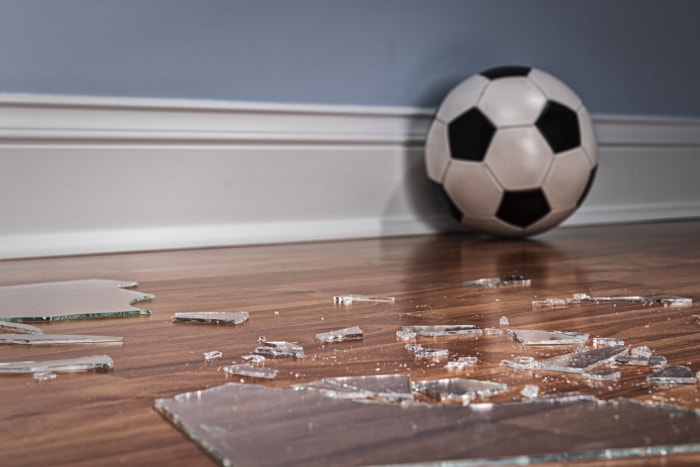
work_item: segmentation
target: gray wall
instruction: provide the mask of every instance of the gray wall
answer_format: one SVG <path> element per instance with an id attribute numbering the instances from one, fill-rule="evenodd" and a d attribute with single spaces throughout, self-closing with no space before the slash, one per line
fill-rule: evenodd
<path id="1" fill-rule="evenodd" d="M 700 62 L 698 58 L 700 2 L 689 0 L 573 0 L 273 0 L 127 0 L 117 1 L 73 0 L 4 0 L 0 6 L 0 92 L 108 96 L 198 98 L 246 101 L 434 107 L 451 87 L 470 74 L 495 65 L 516 63 L 538 66 L 558 76 L 577 90 L 592 113 L 700 116 Z"/>

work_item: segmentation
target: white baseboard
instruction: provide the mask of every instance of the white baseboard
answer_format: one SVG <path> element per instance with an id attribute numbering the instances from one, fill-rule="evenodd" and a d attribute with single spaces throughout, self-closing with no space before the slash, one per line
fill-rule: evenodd
<path id="1" fill-rule="evenodd" d="M 0 246 L 0 258 L 9 258 L 304 241 L 431 233 L 447 229 L 451 222 L 445 208 L 434 199 L 423 169 L 423 143 L 434 109 L 388 107 L 289 105 L 183 100 L 103 98 L 58 96 L 0 95 Z M 693 178 L 700 170 L 700 120 L 631 116 L 593 115 L 600 148 L 600 170 L 587 201 L 564 225 L 598 224 L 700 217 L 700 186 Z"/>

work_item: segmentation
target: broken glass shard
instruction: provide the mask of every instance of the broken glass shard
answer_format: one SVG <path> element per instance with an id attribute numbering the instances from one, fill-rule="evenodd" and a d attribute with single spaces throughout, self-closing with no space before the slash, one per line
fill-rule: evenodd
<path id="1" fill-rule="evenodd" d="M 414 391 L 424 394 L 439 401 L 457 401 L 463 403 L 468 403 L 473 399 L 480 397 L 486 397 L 507 390 L 508 386 L 505 384 L 471 379 L 457 378 L 445 378 L 447 379 L 429 380 L 411 383 Z"/>
<path id="2" fill-rule="evenodd" d="M 499 323 L 500 326 L 508 326 L 509 324 L 509 319 L 505 315 L 500 318 Z"/>
<path id="3" fill-rule="evenodd" d="M 332 331 L 321 333 L 315 334 L 315 339 L 322 342 L 338 342 L 350 340 L 356 340 L 363 339 L 363 332 L 357 325 L 352 327 L 346 328 L 340 330 Z"/>
<path id="4" fill-rule="evenodd" d="M 629 349 L 627 346 L 618 346 L 616 347 L 605 347 L 596 349 L 580 351 L 557 356 L 540 361 L 538 367 L 545 370 L 580 373 L 589 372 L 593 368 L 604 363 L 612 361 L 618 356 L 626 354 Z"/>
<path id="5" fill-rule="evenodd" d="M 333 304 L 350 305 L 356 302 L 368 302 L 391 303 L 395 303 L 395 297 L 383 297 L 379 296 L 359 295 L 343 295 L 339 296 L 333 296 Z"/>
<path id="6" fill-rule="evenodd" d="M 531 384 L 526 384 L 520 393 L 522 395 L 528 399 L 533 399 L 539 396 L 539 387 L 535 385 Z"/>
<path id="7" fill-rule="evenodd" d="M 277 376 L 278 370 L 269 368 L 249 365 L 234 365 L 223 367 L 224 372 L 234 375 L 265 379 L 273 379 Z"/>
<path id="8" fill-rule="evenodd" d="M 688 367 L 672 365 L 660 369 L 647 376 L 647 382 L 651 384 L 697 384 L 698 381 L 695 375 Z"/>
<path id="9" fill-rule="evenodd" d="M 525 345 L 547 345 L 570 344 L 585 344 L 589 335 L 585 333 L 572 332 L 568 331 L 547 331 L 537 330 L 515 329 L 509 329 L 508 334 L 515 338 L 519 342 Z"/>
<path id="10" fill-rule="evenodd" d="M 476 326 L 468 324 L 470 325 L 432 325 L 404 326 L 400 329 L 405 333 L 414 333 L 421 336 L 428 337 L 436 337 L 458 335 L 465 335 L 469 334 L 474 335 L 482 335 L 482 330 Z"/>
<path id="11" fill-rule="evenodd" d="M 7 321 L 46 321 L 82 318 L 124 316 L 150 314 L 149 310 L 132 307 L 134 303 L 155 298 L 155 295 L 126 289 L 138 286 L 137 282 L 129 282 L 99 279 L 39 283 L 0 287 L 0 319 Z"/>
<path id="12" fill-rule="evenodd" d="M 266 360 L 264 356 L 262 355 L 245 355 L 241 357 L 242 362 L 243 361 L 249 363 L 261 364 L 262 363 Z"/>
<path id="13" fill-rule="evenodd" d="M 501 335 L 505 332 L 502 329 L 498 328 L 496 328 L 488 327 L 484 329 L 485 334 L 488 335 Z"/>
<path id="14" fill-rule="evenodd" d="M 580 375 L 585 379 L 596 381 L 614 381 L 620 379 L 621 373 L 618 371 L 610 369 L 603 370 L 588 372 L 584 372 Z"/>
<path id="15" fill-rule="evenodd" d="M 478 363 L 478 358 L 474 356 L 463 356 L 454 361 L 449 361 L 445 366 L 446 369 L 451 370 L 463 370 L 474 366 Z"/>
<path id="16" fill-rule="evenodd" d="M 463 285 L 469 287 L 492 288 L 503 286 L 518 286 L 529 287 L 531 284 L 531 279 L 518 275 L 513 275 L 510 276 L 482 278 L 464 282 Z"/>
<path id="17" fill-rule="evenodd" d="M 98 355 L 94 356 L 67 359 L 38 361 L 8 362 L 0 362 L 0 374 L 16 374 L 27 373 L 50 372 L 67 372 L 112 369 L 114 365 L 112 359 L 106 355 Z"/>
<path id="18" fill-rule="evenodd" d="M 380 402 L 401 402 L 414 399 L 409 376 L 404 374 L 394 375 L 375 375 L 344 377 L 326 378 L 322 380 L 291 386 L 296 390 L 305 390 L 318 391 L 328 397 L 346 399 Z"/>
<path id="19" fill-rule="evenodd" d="M 283 341 L 264 341 L 261 346 L 255 348 L 254 353 L 260 355 L 265 355 L 275 357 L 304 358 L 304 350 L 302 346 L 294 343 Z"/>
<path id="20" fill-rule="evenodd" d="M 32 325 L 15 322 L 5 321 L 0 321 L 0 329 L 8 330 L 13 332 L 39 335 L 45 333 L 42 329 Z"/>
<path id="21" fill-rule="evenodd" d="M 528 356 L 517 356 L 512 359 L 505 359 L 500 362 L 500 366 L 514 368 L 514 369 L 529 370 L 538 368 L 538 363 L 534 357 Z"/>
<path id="22" fill-rule="evenodd" d="M 662 356 L 648 356 L 650 357 L 635 355 L 622 355 L 615 358 L 615 363 L 626 365 L 648 366 L 657 367 L 667 366 L 667 359 Z"/>
<path id="23" fill-rule="evenodd" d="M 249 319 L 249 312 L 179 312 L 181 313 L 175 313 L 170 319 L 174 322 L 189 322 L 196 323 L 219 324 L 228 324 L 237 325 L 243 323 Z"/>
<path id="24" fill-rule="evenodd" d="M 367 465 L 496 465 L 612 459 L 685 452 L 700 452 L 700 412 L 673 407 L 645 404 L 626 399 L 606 401 L 588 397 L 539 397 L 524 401 L 490 404 L 487 411 L 480 405 L 370 404 L 325 397 L 320 391 L 298 391 L 251 384 L 228 383 L 224 385 L 155 401 L 155 409 L 222 465 L 250 466 Z"/>
<path id="25" fill-rule="evenodd" d="M 597 297 L 582 293 L 576 293 L 570 298 L 550 298 L 543 300 L 532 301 L 533 308 L 555 308 L 564 307 L 575 304 L 595 303 L 594 304 L 604 303 L 623 304 L 627 303 L 648 305 L 655 304 L 659 304 L 676 308 L 691 306 L 693 302 L 692 298 L 668 295 L 630 296 L 605 296 Z"/>
<path id="26" fill-rule="evenodd" d="M 56 374 L 52 372 L 38 372 L 33 374 L 33 378 L 37 381 L 42 382 L 49 381 L 57 378 Z"/>
<path id="27" fill-rule="evenodd" d="M 414 350 L 413 353 L 416 358 L 422 358 L 436 360 L 436 361 L 448 358 L 449 356 L 449 352 L 447 349 L 443 349 L 427 348 L 421 347 Z"/>
<path id="28" fill-rule="evenodd" d="M 204 352 L 204 358 L 205 362 L 210 362 L 215 359 L 221 359 L 223 355 L 221 351 L 210 351 L 208 352 Z"/>
<path id="29" fill-rule="evenodd" d="M 408 340 L 415 339 L 417 335 L 417 333 L 404 331 L 400 329 L 396 331 L 396 337 L 401 340 Z"/>
<path id="30" fill-rule="evenodd" d="M 596 337 L 592 339 L 592 343 L 594 348 L 607 347 L 621 346 L 625 345 L 624 340 L 616 338 L 606 338 Z"/>
<path id="31" fill-rule="evenodd" d="M 642 346 L 638 347 L 635 347 L 630 350 L 630 354 L 634 356 L 649 357 L 651 357 L 653 352 L 650 350 L 648 346 Z"/>
<path id="32" fill-rule="evenodd" d="M 81 335 L 38 334 L 0 334 L 0 344 L 40 345 L 57 344 L 89 344 L 112 343 L 120 343 L 124 341 L 123 337 L 111 336 Z"/>

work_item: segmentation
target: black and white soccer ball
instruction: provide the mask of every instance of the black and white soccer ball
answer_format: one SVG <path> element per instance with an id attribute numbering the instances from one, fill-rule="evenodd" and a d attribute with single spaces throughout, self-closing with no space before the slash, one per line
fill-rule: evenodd
<path id="1" fill-rule="evenodd" d="M 597 147 L 590 115 L 577 95 L 566 85 L 554 76 L 536 68 L 521 66 L 505 66 L 486 70 L 465 80 L 452 89 L 439 106 L 428 133 L 426 145 L 426 167 L 428 176 L 445 194 L 460 222 L 471 229 L 496 236 L 513 237 L 529 236 L 553 228 L 567 218 L 581 205 L 593 182 L 598 164 Z"/>

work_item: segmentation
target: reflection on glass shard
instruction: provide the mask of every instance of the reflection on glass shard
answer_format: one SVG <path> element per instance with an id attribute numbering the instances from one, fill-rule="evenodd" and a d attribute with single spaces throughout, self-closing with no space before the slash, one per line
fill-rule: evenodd
<path id="1" fill-rule="evenodd" d="M 581 373 L 586 372 L 590 372 L 590 369 L 602 364 L 613 360 L 618 356 L 626 354 L 629 349 L 627 346 L 618 346 L 616 347 L 605 347 L 597 349 L 588 350 L 556 356 L 542 361 L 538 365 L 540 369 L 555 371 Z"/>
<path id="2" fill-rule="evenodd" d="M 501 335 L 505 332 L 502 329 L 498 328 L 496 328 L 488 327 L 484 329 L 485 334 L 488 335 Z"/>
<path id="3" fill-rule="evenodd" d="M 538 368 L 538 363 L 534 357 L 528 356 L 517 356 L 512 359 L 505 359 L 500 362 L 500 366 L 513 368 L 516 369 L 529 370 Z"/>
<path id="4" fill-rule="evenodd" d="M 662 356 L 648 356 L 650 357 L 635 355 L 622 355 L 615 358 L 615 363 L 626 365 L 648 366 L 657 367 L 667 366 L 667 359 Z"/>
<path id="5" fill-rule="evenodd" d="M 458 401 L 462 403 L 468 403 L 473 399 L 479 397 L 486 397 L 507 390 L 508 386 L 506 384 L 462 378 L 447 378 L 445 379 L 420 381 L 411 383 L 413 390 L 440 401 Z"/>
<path id="6" fill-rule="evenodd" d="M 547 331 L 537 330 L 515 329 L 509 329 L 508 334 L 515 338 L 519 342 L 525 345 L 546 345 L 569 344 L 585 344 L 589 335 L 585 333 L 572 332 L 566 331 Z"/>
<path id="7" fill-rule="evenodd" d="M 260 355 L 266 355 L 274 357 L 304 358 L 304 350 L 302 346 L 294 343 L 282 341 L 264 341 L 261 346 L 255 348 L 254 353 Z"/>
<path id="8" fill-rule="evenodd" d="M 655 304 L 661 304 L 675 308 L 691 306 L 693 302 L 692 298 L 669 295 L 627 296 L 593 297 L 584 293 L 576 293 L 570 298 L 561 299 L 559 298 L 550 298 L 543 300 L 532 301 L 533 308 L 555 308 L 564 307 L 575 304 L 596 303 L 594 304 L 605 303 L 622 304 L 627 303 L 648 305 Z"/>
<path id="9" fill-rule="evenodd" d="M 651 384 L 697 384 L 698 381 L 696 377 L 690 369 L 684 366 L 670 365 L 672 366 L 667 366 L 647 376 L 647 382 Z"/>
<path id="10" fill-rule="evenodd" d="M 33 334 L 37 335 L 44 334 L 44 332 L 42 329 L 32 325 L 19 323 L 15 322 L 3 321 L 0 320 L 0 329 L 7 330 L 18 333 Z"/>
<path id="11" fill-rule="evenodd" d="M 366 404 L 326 397 L 317 391 L 297 391 L 250 384 L 229 383 L 225 385 L 154 401 L 156 410 L 181 430 L 222 465 L 261 466 L 355 465 L 361 452 L 361 463 L 365 465 L 454 465 L 515 464 L 609 459 L 681 452 L 700 452 L 700 414 L 692 410 L 645 404 L 625 399 L 606 401 L 591 397 L 547 396 L 516 402 L 491 404 L 487 411 L 480 405 Z"/>
<path id="12" fill-rule="evenodd" d="M 38 372 L 33 374 L 33 378 L 37 381 L 42 382 L 49 381 L 57 378 L 56 374 L 52 372 Z"/>
<path id="13" fill-rule="evenodd" d="M 94 356 L 69 359 L 38 361 L 10 362 L 0 362 L 0 374 L 15 374 L 26 373 L 49 372 L 63 372 L 82 371 L 112 369 L 114 365 L 112 359 L 106 355 L 98 355 Z"/>
<path id="14" fill-rule="evenodd" d="M 592 343 L 594 348 L 607 347 L 621 346 L 625 345 L 624 340 L 616 338 L 606 338 L 596 337 L 592 339 Z"/>
<path id="15" fill-rule="evenodd" d="M 224 372 L 234 375 L 266 379 L 273 379 L 277 376 L 278 370 L 263 367 L 248 365 L 234 365 L 227 366 L 222 368 Z"/>
<path id="16" fill-rule="evenodd" d="M 454 361 L 449 361 L 445 366 L 446 369 L 451 370 L 463 370 L 474 366 L 478 363 L 478 358 L 474 356 L 463 356 Z"/>
<path id="17" fill-rule="evenodd" d="M 124 341 L 124 337 L 110 336 L 84 335 L 78 335 L 40 334 L 0 334 L 0 344 L 40 345 L 59 344 L 86 344 L 109 343 L 120 343 Z"/>
<path id="18" fill-rule="evenodd" d="M 535 385 L 529 384 L 528 384 L 524 386 L 525 387 L 521 390 L 520 394 L 529 399 L 533 399 L 539 396 L 539 387 Z"/>
<path id="19" fill-rule="evenodd" d="M 413 400 L 413 394 L 411 388 L 409 376 L 404 374 L 397 374 L 393 375 L 376 375 L 345 377 L 326 378 L 322 380 L 291 386 L 296 390 L 305 390 L 318 391 L 328 397 L 340 399 L 347 399 L 378 402 L 389 402 L 393 403 Z"/>
<path id="20" fill-rule="evenodd" d="M 322 342 L 338 342 L 350 340 L 356 340 L 363 339 L 363 331 L 357 326 L 351 327 L 339 330 L 316 334 L 315 339 Z"/>
<path id="21" fill-rule="evenodd" d="M 218 324 L 228 324 L 237 325 L 243 323 L 249 319 L 249 312 L 180 312 L 174 314 L 171 318 L 172 322 Z"/>
<path id="22" fill-rule="evenodd" d="M 383 297 L 379 296 L 359 295 L 343 295 L 339 296 L 333 296 L 333 304 L 350 305 L 356 302 L 368 302 L 391 303 L 395 303 L 395 297 Z"/>
<path id="23" fill-rule="evenodd" d="M 223 355 L 221 351 L 209 351 L 203 353 L 205 362 L 211 362 L 212 360 L 222 358 Z"/>
<path id="24" fill-rule="evenodd" d="M 464 334 L 478 335 L 482 335 L 482 330 L 474 325 L 469 324 L 467 325 L 440 325 L 408 326 L 404 326 L 400 329 L 405 333 L 414 333 L 421 336 L 428 337 L 434 337 L 458 335 L 466 335 Z"/>
<path id="25" fill-rule="evenodd" d="M 528 287 L 532 284 L 530 279 L 519 275 L 514 275 L 510 276 L 483 278 L 464 282 L 463 285 L 469 287 L 492 288 L 503 286 L 519 286 Z"/>
<path id="26" fill-rule="evenodd" d="M 584 372 L 580 375 L 586 379 L 596 381 L 614 381 L 620 379 L 621 375 L 619 371 L 608 369 L 609 370 L 604 370 L 589 372 Z"/>
<path id="27" fill-rule="evenodd" d="M 0 287 L 0 319 L 7 321 L 45 321 L 96 317 L 150 314 L 150 311 L 133 307 L 134 303 L 155 298 L 155 295 L 126 289 L 138 286 L 136 282 L 129 282 L 99 279 L 39 283 Z"/>

